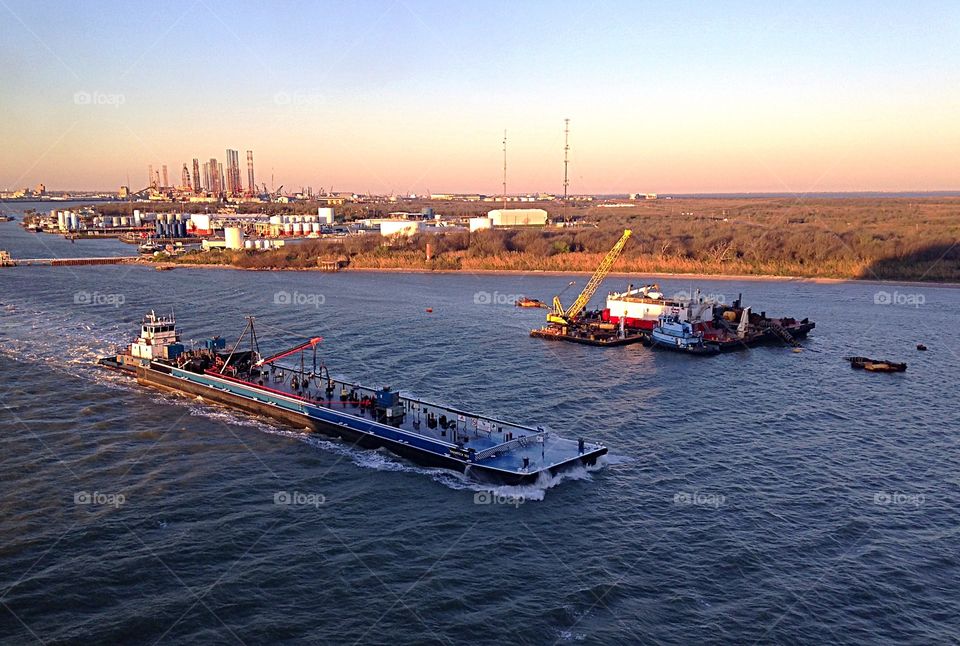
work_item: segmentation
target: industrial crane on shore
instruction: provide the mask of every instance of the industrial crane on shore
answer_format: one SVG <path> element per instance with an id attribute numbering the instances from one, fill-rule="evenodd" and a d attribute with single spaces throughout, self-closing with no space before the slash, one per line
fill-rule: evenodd
<path id="1" fill-rule="evenodd" d="M 632 230 L 626 229 L 618 241 L 606 255 L 585 287 L 571 306 L 565 309 L 562 305 L 559 295 L 554 297 L 552 310 L 547 316 L 547 322 L 563 326 L 569 326 L 582 312 L 592 298 L 614 263 L 621 253 L 628 240 L 632 234 Z"/>

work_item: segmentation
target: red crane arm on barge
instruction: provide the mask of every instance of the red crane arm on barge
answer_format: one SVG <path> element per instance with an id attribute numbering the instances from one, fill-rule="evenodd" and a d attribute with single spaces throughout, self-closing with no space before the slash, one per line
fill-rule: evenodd
<path id="1" fill-rule="evenodd" d="M 265 364 L 273 362 L 288 356 L 315 346 L 321 342 L 322 342 L 322 337 L 315 337 L 307 341 L 292 348 L 258 361 L 254 365 L 259 367 Z"/>

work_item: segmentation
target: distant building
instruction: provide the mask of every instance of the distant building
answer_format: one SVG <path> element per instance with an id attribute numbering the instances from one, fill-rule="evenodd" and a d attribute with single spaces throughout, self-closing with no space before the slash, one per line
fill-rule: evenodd
<path id="1" fill-rule="evenodd" d="M 380 222 L 380 232 L 382 236 L 387 237 L 398 235 L 403 235 L 409 237 L 423 230 L 426 224 L 423 220 L 388 220 Z"/>
<path id="2" fill-rule="evenodd" d="M 489 212 L 487 216 L 490 220 L 492 227 L 546 226 L 548 215 L 546 211 L 542 209 L 497 209 Z"/>
<path id="3" fill-rule="evenodd" d="M 490 229 L 492 225 L 491 219 L 487 216 L 482 217 L 474 217 L 469 219 L 469 228 L 470 232 L 486 229 Z"/>
<path id="4" fill-rule="evenodd" d="M 236 195 L 242 192 L 242 186 L 240 180 L 239 159 L 237 150 L 227 149 L 226 152 L 227 157 L 225 173 L 225 190 L 230 195 Z"/>
<path id="5" fill-rule="evenodd" d="M 202 190 L 200 172 L 199 160 L 195 157 L 192 161 L 193 175 L 193 188 L 195 193 L 200 193 Z"/>
<path id="6" fill-rule="evenodd" d="M 125 186 L 120 186 L 118 192 L 118 199 L 128 199 L 130 195 L 129 187 Z"/>
<path id="7" fill-rule="evenodd" d="M 247 190 L 250 195 L 256 195 L 256 188 L 254 172 L 253 157 L 253 153 L 250 149 L 246 151 L 247 161 Z"/>
<path id="8" fill-rule="evenodd" d="M 43 183 L 38 183 L 35 187 L 34 192 L 36 195 L 41 196 L 45 195 L 46 191 L 45 186 Z"/>

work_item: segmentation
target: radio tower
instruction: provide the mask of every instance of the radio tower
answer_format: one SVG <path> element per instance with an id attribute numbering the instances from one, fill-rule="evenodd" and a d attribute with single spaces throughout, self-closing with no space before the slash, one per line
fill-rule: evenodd
<path id="1" fill-rule="evenodd" d="M 507 169 L 507 150 L 506 146 L 507 142 L 507 131 L 504 129 L 503 146 L 503 209 L 507 209 L 507 193 L 506 189 Z"/>
<path id="2" fill-rule="evenodd" d="M 565 118 L 565 134 L 564 157 L 564 180 L 563 184 L 564 190 L 564 221 L 568 220 L 567 219 L 568 189 L 569 184 L 568 175 L 568 171 L 569 159 L 568 155 L 569 151 L 569 118 Z"/>

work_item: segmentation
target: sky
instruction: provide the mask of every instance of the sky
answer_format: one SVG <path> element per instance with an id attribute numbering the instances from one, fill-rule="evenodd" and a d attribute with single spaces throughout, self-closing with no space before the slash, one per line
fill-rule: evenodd
<path id="1" fill-rule="evenodd" d="M 135 191 L 147 185 L 147 166 L 166 164 L 173 180 L 192 158 L 225 160 L 225 149 L 254 150 L 257 180 L 277 187 L 384 193 L 502 192 L 503 132 L 507 130 L 508 192 L 563 192 L 564 118 L 570 118 L 570 193 L 822 192 L 831 191 L 956 190 L 960 183 L 960 2 L 747 2 L 535 1 L 215 2 L 211 0 L 64 2 L 0 0 L 0 189 L 46 184 L 48 189 L 115 189 L 128 181 Z"/>

